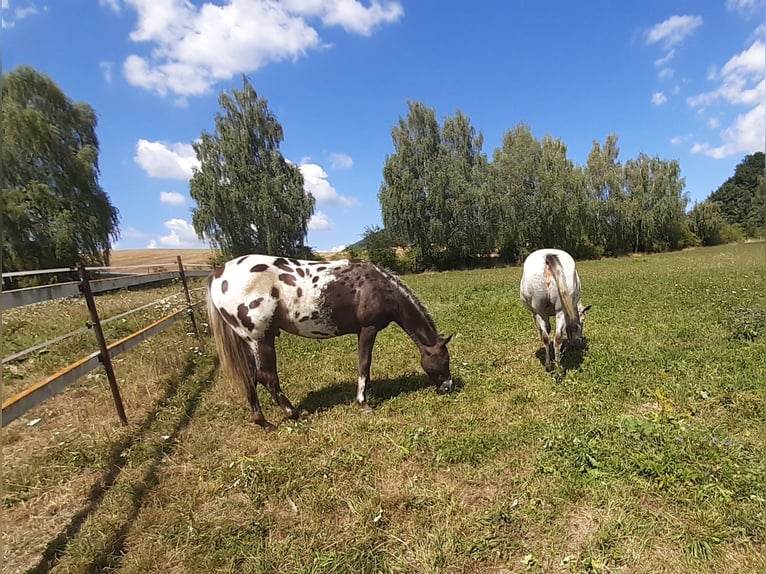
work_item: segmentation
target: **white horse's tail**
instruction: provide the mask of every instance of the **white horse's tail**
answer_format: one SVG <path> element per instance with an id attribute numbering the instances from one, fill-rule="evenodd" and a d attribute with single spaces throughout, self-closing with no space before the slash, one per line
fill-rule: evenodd
<path id="1" fill-rule="evenodd" d="M 569 290 L 566 278 L 558 256 L 554 254 L 547 254 L 545 257 L 545 262 L 551 269 L 557 288 L 567 324 L 573 324 L 580 319 L 576 313 Z"/>
<path id="2" fill-rule="evenodd" d="M 212 274 L 207 283 L 206 296 L 209 329 L 215 342 L 221 368 L 224 373 L 242 385 L 243 390 L 247 391 L 247 387 L 256 388 L 256 362 L 252 350 L 245 340 L 238 336 L 231 327 L 224 319 L 214 304 L 210 290 L 212 282 Z"/>

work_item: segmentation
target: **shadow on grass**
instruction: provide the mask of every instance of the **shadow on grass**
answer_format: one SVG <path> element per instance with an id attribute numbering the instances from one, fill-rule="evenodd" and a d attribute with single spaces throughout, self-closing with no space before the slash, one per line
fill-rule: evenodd
<path id="1" fill-rule="evenodd" d="M 372 380 L 367 386 L 366 392 L 368 404 L 374 408 L 384 402 L 401 395 L 409 394 L 429 388 L 436 394 L 436 388 L 425 374 L 410 373 L 393 379 Z M 357 388 L 356 383 L 344 382 L 338 382 L 316 390 L 310 391 L 298 406 L 299 411 L 313 414 L 321 411 L 330 409 L 338 405 L 351 404 L 355 402 Z M 462 387 L 462 383 L 456 379 L 452 393 L 459 392 Z"/>
<path id="2" fill-rule="evenodd" d="M 112 533 L 86 571 L 98 572 L 115 567 L 120 561 L 125 539 L 137 516 L 146 496 L 158 482 L 158 471 L 163 458 L 175 450 L 177 438 L 190 422 L 206 390 L 212 386 L 218 365 L 211 367 L 209 375 L 201 380 L 195 378 L 189 383 L 195 373 L 195 362 L 189 356 L 181 374 L 168 382 L 165 394 L 154 409 L 148 413 L 134 431 L 112 446 L 107 464 L 108 471 L 91 487 L 86 505 L 74 515 L 69 524 L 58 536 L 48 543 L 39 562 L 27 571 L 28 574 L 47 574 L 56 566 L 69 544 L 80 531 L 86 520 L 97 511 L 107 493 L 116 483 L 122 471 L 130 459 L 129 453 L 145 436 L 150 436 L 160 413 L 172 405 L 180 403 L 182 413 L 166 439 L 154 453 L 149 468 L 133 489 L 132 504 L 123 523 Z"/>
<path id="3" fill-rule="evenodd" d="M 565 375 L 569 370 L 579 370 L 581 367 L 588 349 L 588 339 L 584 337 L 581 346 L 573 346 L 566 342 L 564 344 L 560 365 L 561 375 Z M 545 348 L 541 346 L 534 354 L 544 369 L 545 364 Z"/>

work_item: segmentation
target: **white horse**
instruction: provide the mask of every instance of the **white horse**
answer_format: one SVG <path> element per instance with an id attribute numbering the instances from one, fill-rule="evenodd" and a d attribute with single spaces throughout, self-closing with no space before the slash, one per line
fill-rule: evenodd
<path id="1" fill-rule="evenodd" d="M 549 317 L 556 316 L 556 328 L 554 342 L 554 356 L 557 364 L 560 360 L 563 344 L 563 335 L 565 328 L 569 344 L 580 345 L 582 341 L 582 331 L 586 313 L 591 306 L 584 307 L 581 303 L 581 286 L 574 259 L 564 251 L 556 249 L 540 249 L 530 254 L 525 261 L 520 286 L 521 301 L 534 316 L 546 354 L 545 369 L 550 372 L 553 368 L 550 355 L 550 326 Z"/>

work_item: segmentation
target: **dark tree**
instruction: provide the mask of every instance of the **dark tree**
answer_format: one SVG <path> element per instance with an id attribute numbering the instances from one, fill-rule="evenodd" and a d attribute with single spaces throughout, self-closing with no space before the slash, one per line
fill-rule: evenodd
<path id="1" fill-rule="evenodd" d="M 3 179 L 2 195 L 4 218 L 2 229 L 4 270 L 13 270 L 67 267 L 76 263 L 109 264 L 110 240 L 118 238 L 118 213 L 99 183 L 99 143 L 96 134 L 97 116 L 89 104 L 72 102 L 50 78 L 25 65 L 4 76 L 2 85 L 4 142 L 2 147 Z"/>
<path id="2" fill-rule="evenodd" d="M 742 226 L 746 234 L 752 236 L 763 234 L 766 187 L 764 185 L 765 156 L 763 152 L 757 152 L 747 156 L 736 166 L 734 175 L 725 181 L 708 199 L 719 206 L 722 214 L 728 223 Z"/>

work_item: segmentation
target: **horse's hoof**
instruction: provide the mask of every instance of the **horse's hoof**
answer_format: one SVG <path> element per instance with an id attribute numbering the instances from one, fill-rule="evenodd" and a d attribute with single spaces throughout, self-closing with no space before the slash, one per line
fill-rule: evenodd
<path id="1" fill-rule="evenodd" d="M 545 367 L 546 372 L 552 372 L 553 370 L 553 365 L 551 364 L 546 364 Z"/>
<path id="2" fill-rule="evenodd" d="M 373 409 L 365 402 L 366 403 L 359 403 L 360 408 L 364 414 L 368 414 L 368 415 L 373 413 Z"/>
<path id="3" fill-rule="evenodd" d="M 277 426 L 274 425 L 270 423 L 263 424 L 263 428 L 265 432 L 269 433 L 273 432 L 277 430 Z"/>
<path id="4" fill-rule="evenodd" d="M 302 420 L 302 417 L 300 412 L 296 410 L 289 410 L 291 411 L 286 411 L 285 414 L 286 418 L 290 419 L 291 420 L 298 421 Z"/>

